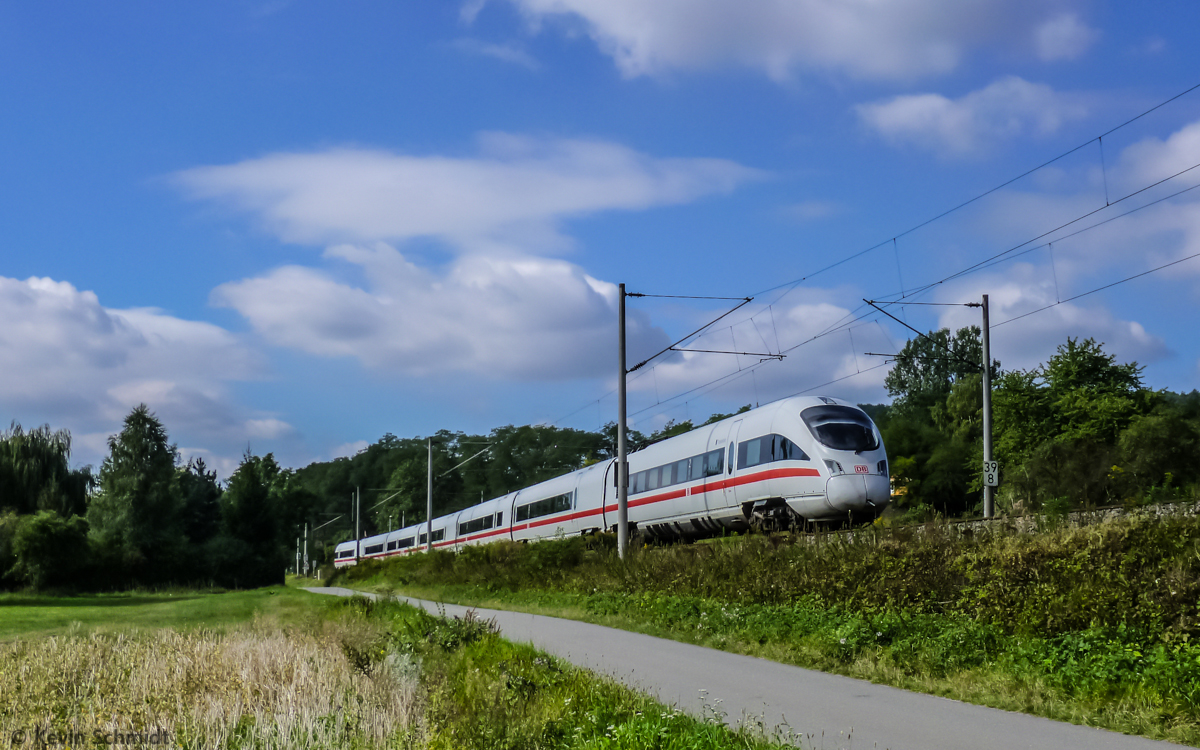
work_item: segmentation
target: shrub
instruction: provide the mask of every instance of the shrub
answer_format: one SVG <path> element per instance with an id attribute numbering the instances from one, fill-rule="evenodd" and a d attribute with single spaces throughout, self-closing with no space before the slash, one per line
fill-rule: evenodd
<path id="1" fill-rule="evenodd" d="M 12 547 L 15 560 L 14 571 L 19 579 L 37 590 L 48 586 L 69 585 L 76 583 L 75 576 L 86 567 L 88 556 L 88 525 L 86 520 L 79 516 L 64 518 L 54 511 L 44 511 L 22 518 L 13 539 Z"/>

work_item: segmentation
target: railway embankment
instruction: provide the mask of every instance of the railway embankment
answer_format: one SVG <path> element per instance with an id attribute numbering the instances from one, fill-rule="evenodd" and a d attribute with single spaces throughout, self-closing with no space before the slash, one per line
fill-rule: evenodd
<path id="1" fill-rule="evenodd" d="M 337 574 L 343 582 L 463 603 L 568 616 L 1007 709 L 1200 746 L 1200 515 L 1182 507 L 1126 513 L 1107 511 L 1085 517 L 987 523 L 986 530 L 950 524 L 857 529 L 853 534 L 738 536 L 702 544 L 639 548 L 624 562 L 618 560 L 609 537 L 572 538 L 531 545 L 497 544 L 367 564 Z"/>

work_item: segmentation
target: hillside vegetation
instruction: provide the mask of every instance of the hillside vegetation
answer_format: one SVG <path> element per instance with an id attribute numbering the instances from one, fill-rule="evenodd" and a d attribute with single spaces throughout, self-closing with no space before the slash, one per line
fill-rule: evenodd
<path id="1" fill-rule="evenodd" d="M 609 537 L 567 539 L 528 545 L 503 543 L 364 564 L 338 574 L 347 584 L 376 586 L 459 601 L 569 615 L 1001 707 L 1192 743 L 1200 742 L 1200 648 L 1197 603 L 1200 592 L 1200 517 L 1160 517 L 1145 514 L 1079 528 L 1057 524 L 1032 535 L 1006 532 L 962 534 L 947 525 L 862 530 L 851 535 L 734 537 L 705 544 L 639 549 L 626 564 L 617 559 Z"/>

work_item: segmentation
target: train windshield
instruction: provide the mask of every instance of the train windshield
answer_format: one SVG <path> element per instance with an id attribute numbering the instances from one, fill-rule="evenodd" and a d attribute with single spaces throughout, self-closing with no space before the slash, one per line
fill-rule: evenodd
<path id="1" fill-rule="evenodd" d="M 880 445 L 872 423 L 862 411 L 850 407 L 838 405 L 824 405 L 811 407 L 802 411 L 801 417 L 819 442 L 828 447 L 839 450 L 859 452 L 876 450 Z"/>

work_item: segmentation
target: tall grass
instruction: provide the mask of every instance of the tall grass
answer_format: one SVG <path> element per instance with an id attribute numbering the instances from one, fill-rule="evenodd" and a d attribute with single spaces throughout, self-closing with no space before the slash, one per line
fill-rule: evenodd
<path id="1" fill-rule="evenodd" d="M 6 729 L 0 742 L 14 743 L 14 732 L 23 731 L 27 739 L 46 733 L 91 736 L 95 733 L 162 732 L 173 746 L 198 749 L 256 747 L 288 748 L 374 746 L 402 734 L 417 721 L 416 677 L 398 669 L 359 670 L 345 657 L 344 642 L 372 642 L 373 635 L 366 626 L 333 622 L 319 632 L 285 631 L 263 625 L 241 629 L 224 636 L 211 631 L 70 635 L 0 645 L 0 725 Z"/>

